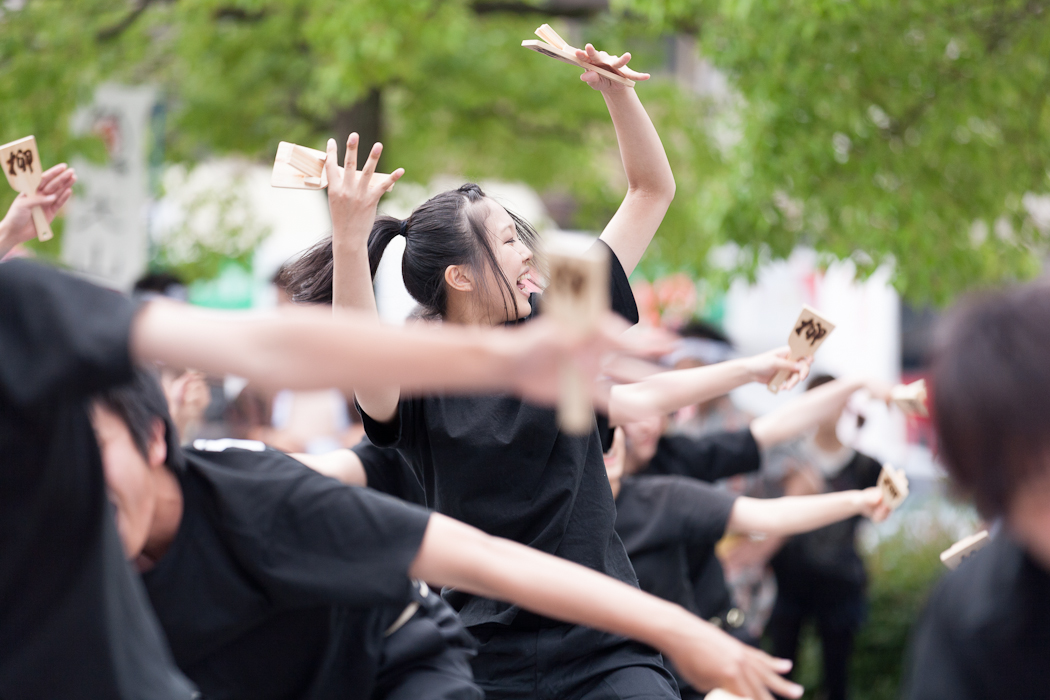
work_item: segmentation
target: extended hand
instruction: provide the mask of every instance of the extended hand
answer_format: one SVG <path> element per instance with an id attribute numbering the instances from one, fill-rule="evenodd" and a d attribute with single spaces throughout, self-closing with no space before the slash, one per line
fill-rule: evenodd
<path id="1" fill-rule="evenodd" d="M 32 219 L 32 208 L 41 207 L 49 223 L 53 220 L 61 208 L 69 199 L 72 193 L 72 186 L 76 181 L 75 171 L 63 163 L 54 166 L 43 173 L 41 180 L 35 193 L 31 194 L 22 193 L 16 197 L 2 223 L 3 241 L 0 245 L 4 245 L 8 249 L 19 243 L 35 238 L 36 234 Z"/>
<path id="2" fill-rule="evenodd" d="M 706 622 L 694 620 L 683 631 L 683 635 L 661 650 L 670 658 L 674 665 L 690 684 L 700 690 L 723 688 L 737 695 L 758 700 L 772 700 L 772 691 L 784 697 L 799 698 L 804 688 L 780 676 L 791 669 L 791 661 L 773 657 L 759 650 L 746 645 Z"/>
<path id="3" fill-rule="evenodd" d="M 627 63 L 632 59 L 629 52 L 619 56 L 611 55 L 603 51 L 598 51 L 588 42 L 585 49 L 576 49 L 576 57 L 580 60 L 604 67 L 610 67 L 624 76 L 635 81 L 644 81 L 650 78 L 650 74 L 637 72 L 627 67 Z M 618 91 L 628 89 L 624 84 L 607 79 L 594 70 L 587 70 L 580 78 L 593 88 L 600 91 Z"/>
<path id="4" fill-rule="evenodd" d="M 748 371 L 751 373 L 752 381 L 768 384 L 779 371 L 783 370 L 789 372 L 791 376 L 780 386 L 783 391 L 789 390 L 808 377 L 812 358 L 808 356 L 796 361 L 790 359 L 790 349 L 786 346 L 777 349 L 756 355 L 745 360 Z"/>
<path id="5" fill-rule="evenodd" d="M 865 489 L 860 492 L 861 502 L 861 514 L 869 518 L 876 523 L 884 521 L 891 514 L 891 509 L 883 503 L 883 495 L 881 489 L 876 486 Z"/>
<path id="6" fill-rule="evenodd" d="M 345 159 L 343 168 L 338 167 L 335 139 L 328 139 L 325 167 L 328 181 L 328 196 L 333 225 L 333 244 L 345 243 L 365 245 L 373 224 L 379 199 L 404 175 L 404 168 L 399 168 L 387 176 L 374 177 L 377 164 L 383 148 L 381 143 L 375 143 L 364 166 L 359 172 L 356 167 L 357 159 L 358 134 L 352 132 L 348 138 Z"/>

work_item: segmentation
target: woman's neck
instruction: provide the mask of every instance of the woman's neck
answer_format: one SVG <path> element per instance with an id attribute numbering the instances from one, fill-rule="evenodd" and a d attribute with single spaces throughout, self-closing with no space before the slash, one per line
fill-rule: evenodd
<path id="1" fill-rule="evenodd" d="M 820 449 L 826 452 L 833 453 L 841 450 L 843 446 L 839 439 L 834 425 L 830 426 L 821 426 L 817 431 L 814 437 L 814 444 Z"/>

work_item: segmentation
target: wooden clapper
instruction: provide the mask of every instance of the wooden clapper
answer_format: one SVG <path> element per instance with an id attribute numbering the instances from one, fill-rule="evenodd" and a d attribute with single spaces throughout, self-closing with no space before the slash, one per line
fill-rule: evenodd
<path id="1" fill-rule="evenodd" d="M 823 317 L 815 310 L 808 305 L 804 305 L 788 337 L 788 343 L 790 350 L 790 359 L 797 361 L 806 356 L 813 355 L 834 329 L 835 325 Z M 784 382 L 791 375 L 786 371 L 781 369 L 767 385 L 770 392 L 777 393 Z"/>
<path id="2" fill-rule="evenodd" d="M 956 569 L 961 563 L 965 559 L 980 550 L 990 542 L 990 537 L 987 530 L 983 530 L 975 534 L 962 539 L 940 554 L 940 559 L 945 566 L 951 570 Z"/>
<path id="3" fill-rule="evenodd" d="M 898 385 L 891 390 L 891 401 L 906 415 L 911 416 L 928 417 L 926 384 L 924 378 L 906 385 Z"/>
<path id="4" fill-rule="evenodd" d="M 0 146 L 0 160 L 9 184 L 16 191 L 30 195 L 35 193 L 42 177 L 43 171 L 34 135 L 33 135 Z M 32 208 L 32 217 L 39 242 L 52 239 L 53 234 L 46 217 L 41 207 L 37 206 Z"/>
<path id="5" fill-rule="evenodd" d="M 547 24 L 543 24 L 535 32 L 543 41 L 527 40 L 522 42 L 521 46 L 586 70 L 592 70 L 612 81 L 620 83 L 628 87 L 633 87 L 636 82 L 624 76 L 616 69 L 606 64 L 581 60 L 576 57 L 577 49 L 566 42 Z"/>
<path id="6" fill-rule="evenodd" d="M 883 503 L 888 506 L 891 510 L 895 510 L 909 496 L 909 483 L 907 477 L 902 469 L 895 469 L 891 464 L 885 464 L 880 472 L 877 483 L 883 494 Z"/>
<path id="7" fill-rule="evenodd" d="M 326 152 L 283 141 L 278 146 L 271 178 L 271 186 L 281 188 L 319 190 L 326 188 L 328 184 L 325 166 L 327 156 Z M 386 177 L 384 173 L 375 173 L 372 177 Z"/>
<path id="8" fill-rule="evenodd" d="M 545 237 L 543 255 L 548 271 L 549 282 L 542 296 L 543 312 L 556 319 L 568 333 L 583 335 L 594 331 L 610 306 L 609 289 L 610 260 L 606 247 L 594 245 L 594 239 L 578 234 L 556 233 Z M 574 365 L 567 363 L 561 367 L 558 415 L 560 428 L 567 433 L 579 435 L 588 433 L 593 427 L 594 419 L 591 396 L 585 379 Z"/>

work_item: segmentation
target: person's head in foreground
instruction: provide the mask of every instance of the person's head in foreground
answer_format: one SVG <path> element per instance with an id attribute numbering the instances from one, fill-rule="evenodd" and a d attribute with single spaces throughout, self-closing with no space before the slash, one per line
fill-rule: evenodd
<path id="1" fill-rule="evenodd" d="M 376 217 L 368 242 L 368 257 L 373 278 L 388 244 L 399 235 L 405 238 L 402 271 L 405 287 L 422 308 L 424 317 L 460 323 L 491 325 L 524 318 L 531 313 L 530 294 L 540 290 L 532 278 L 531 264 L 537 235 L 529 224 L 486 195 L 477 184 L 465 184 L 459 188 L 436 195 L 418 207 L 403 221 L 387 216 Z M 290 266 L 286 276 L 295 302 L 302 303 L 332 303 L 333 259 L 332 240 L 328 239 L 316 245 Z"/>
<path id="2" fill-rule="evenodd" d="M 972 499 L 985 519 L 1002 517 L 1008 530 L 1043 567 L 1050 570 L 1050 286 L 1039 284 L 976 297 L 959 304 L 940 327 L 933 351 L 931 376 L 933 417 L 940 440 L 940 450 L 943 463 L 962 494 Z"/>
<path id="3" fill-rule="evenodd" d="M 101 453 L 109 497 L 116 510 L 118 532 L 129 560 L 144 556 L 146 565 L 159 559 L 170 540 L 164 533 L 174 535 L 181 517 L 182 507 L 181 491 L 175 473 L 183 464 L 177 433 L 168 412 L 167 401 L 157 380 L 146 371 L 139 369 L 131 383 L 111 389 L 97 396 L 92 407 L 92 421 Z"/>

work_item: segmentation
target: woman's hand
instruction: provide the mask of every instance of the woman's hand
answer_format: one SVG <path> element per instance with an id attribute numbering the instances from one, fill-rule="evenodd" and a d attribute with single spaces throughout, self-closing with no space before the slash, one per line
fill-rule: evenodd
<path id="1" fill-rule="evenodd" d="M 808 377 L 813 358 L 808 356 L 796 361 L 790 359 L 790 350 L 786 345 L 780 348 L 753 356 L 744 360 L 747 369 L 751 375 L 752 381 L 767 384 L 782 370 L 790 373 L 789 377 L 781 386 L 782 391 L 790 390 Z"/>
<path id="2" fill-rule="evenodd" d="M 682 675 L 695 688 L 706 691 L 715 688 L 722 688 L 740 696 L 760 700 L 772 700 L 772 691 L 784 697 L 797 698 L 802 695 L 802 687 L 782 677 L 792 666 L 790 661 L 773 657 L 760 650 L 747 646 L 715 627 L 700 620 L 692 620 L 682 630 L 681 635 L 676 635 L 662 649 Z"/>
<path id="3" fill-rule="evenodd" d="M 585 49 L 576 49 L 576 56 L 579 60 L 617 72 L 625 77 L 635 81 L 644 81 L 650 78 L 650 74 L 637 72 L 627 67 L 627 63 L 632 59 L 629 52 L 619 56 L 611 55 L 603 51 L 598 51 L 588 42 Z M 601 75 L 597 71 L 587 70 L 580 78 L 594 89 L 604 92 L 613 92 L 631 89 L 621 83 L 613 81 Z"/>
<path id="4" fill-rule="evenodd" d="M 45 171 L 35 193 L 31 194 L 22 193 L 15 198 L 8 212 L 0 224 L 0 256 L 18 244 L 28 241 L 36 236 L 35 227 L 32 220 L 32 209 L 39 206 L 50 223 L 72 195 L 72 186 L 76 181 L 75 171 L 63 163 L 54 166 Z"/>
<path id="5" fill-rule="evenodd" d="M 891 509 L 883 503 L 883 495 L 882 490 L 877 486 L 864 489 L 858 492 L 860 514 L 870 519 L 876 523 L 884 521 L 891 514 Z"/>
<path id="6" fill-rule="evenodd" d="M 333 245 L 349 245 L 365 247 L 374 221 L 379 200 L 404 175 L 404 168 L 399 168 L 389 175 L 376 176 L 375 171 L 383 148 L 381 143 L 374 144 L 365 165 L 359 172 L 356 167 L 359 135 L 352 132 L 348 138 L 344 166 L 339 168 L 335 139 L 329 139 L 327 145 L 327 158 L 325 165 L 328 182 L 328 196 L 333 225 Z"/>

